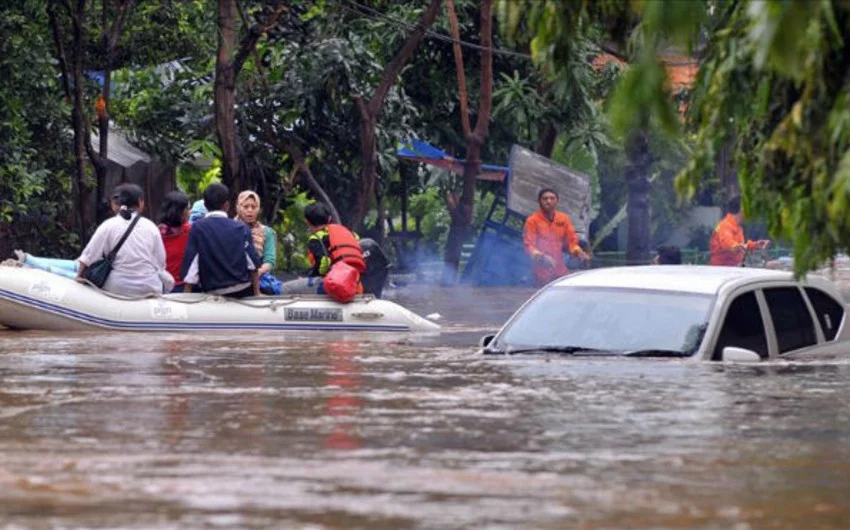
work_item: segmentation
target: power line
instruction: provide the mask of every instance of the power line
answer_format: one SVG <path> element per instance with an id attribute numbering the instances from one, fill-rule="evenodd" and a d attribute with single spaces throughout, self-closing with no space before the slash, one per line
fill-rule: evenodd
<path id="1" fill-rule="evenodd" d="M 368 14 L 375 18 L 383 19 L 403 28 L 409 31 L 414 30 L 418 25 L 407 22 L 385 14 L 379 11 L 364 5 L 354 0 L 336 0 L 340 6 L 353 12 L 363 15 Z M 481 51 L 488 48 L 471 42 L 460 40 L 455 40 L 452 36 L 426 29 L 425 34 L 429 36 L 448 43 L 457 43 L 465 47 Z M 532 60 L 531 55 L 500 48 L 491 47 L 492 53 L 496 55 L 500 55 L 516 57 L 528 60 Z M 359 10 L 344 5 L 340 2 L 345 2 L 356 6 Z"/>

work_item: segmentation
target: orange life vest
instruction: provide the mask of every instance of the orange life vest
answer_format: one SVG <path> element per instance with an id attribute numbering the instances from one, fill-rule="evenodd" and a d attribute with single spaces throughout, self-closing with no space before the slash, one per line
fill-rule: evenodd
<path id="1" fill-rule="evenodd" d="M 342 225 L 338 224 L 328 224 L 326 227 L 329 239 L 328 252 L 331 262 L 331 267 L 335 263 L 342 261 L 349 265 L 361 273 L 366 270 L 366 265 L 363 257 L 363 253 L 359 242 L 352 232 Z"/>

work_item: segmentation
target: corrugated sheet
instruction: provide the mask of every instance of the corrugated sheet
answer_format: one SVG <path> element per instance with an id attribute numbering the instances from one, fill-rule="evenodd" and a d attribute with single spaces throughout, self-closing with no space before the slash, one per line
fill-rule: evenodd
<path id="1" fill-rule="evenodd" d="M 152 157 L 130 144 L 127 139 L 118 129 L 111 126 L 108 137 L 108 159 L 126 168 L 128 168 L 138 163 L 149 163 Z M 99 136 L 97 132 L 93 132 L 91 136 L 92 145 L 96 151 L 99 144 Z"/>

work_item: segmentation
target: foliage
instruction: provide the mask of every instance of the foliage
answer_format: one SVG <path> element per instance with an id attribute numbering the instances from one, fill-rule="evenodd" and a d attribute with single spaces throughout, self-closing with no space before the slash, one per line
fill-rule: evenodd
<path id="1" fill-rule="evenodd" d="M 691 103 L 689 121 L 697 134 L 692 159 L 677 180 L 677 189 L 687 197 L 693 196 L 705 175 L 713 171 L 719 149 L 731 139 L 746 213 L 765 219 L 772 237 L 793 241 L 796 273 L 808 271 L 847 248 L 850 240 L 850 124 L 850 99 L 847 95 L 850 54 L 846 44 L 850 35 L 850 6 L 839 0 L 766 2 L 753 0 L 722 2 L 665 0 L 654 2 L 613 0 L 591 3 L 563 0 L 503 1 L 501 5 L 503 26 L 508 33 L 532 33 L 536 56 L 558 68 L 566 64 L 581 30 L 596 25 L 617 42 L 631 44 L 627 49 L 636 60 L 616 92 L 610 109 L 621 131 L 634 126 L 647 109 L 664 128 L 674 130 L 673 107 L 666 95 L 665 77 L 657 56 L 661 46 L 673 43 L 692 48 L 702 40 L 703 59 Z"/>
<path id="2" fill-rule="evenodd" d="M 297 189 L 288 196 L 288 205 L 279 211 L 279 222 L 274 227 L 277 237 L 278 248 L 276 269 L 289 271 L 298 273 L 307 270 L 310 266 L 307 254 L 307 241 L 310 234 L 304 218 L 304 211 L 306 207 L 316 201 L 310 199 L 307 192 Z"/>
<path id="3" fill-rule="evenodd" d="M 820 263 L 847 249 L 850 238 L 850 218 L 847 214 L 850 197 L 850 102 L 847 95 L 847 75 L 850 71 L 850 52 L 845 45 L 850 35 L 850 7 L 839 1 L 808 2 L 796 0 L 782 3 L 741 2 L 723 11 L 724 28 L 712 34 L 692 107 L 692 118 L 697 127 L 699 149 L 678 182 L 681 192 L 691 193 L 700 175 L 709 170 L 719 148 L 727 138 L 735 139 L 735 160 L 743 194 L 745 212 L 765 219 L 772 237 L 793 241 L 795 270 L 799 273 L 818 267 Z"/>
<path id="4" fill-rule="evenodd" d="M 68 175 L 72 169 L 70 136 L 64 124 L 69 108 L 59 96 L 61 92 L 52 61 L 51 44 L 42 3 L 28 1 L 0 8 L 0 32 L 5 36 L 0 42 L 0 115 L 0 196 L 0 232 L 10 238 L 9 244 L 37 252 L 48 250 L 53 254 L 68 255 L 77 238 L 70 234 L 70 200 Z"/>

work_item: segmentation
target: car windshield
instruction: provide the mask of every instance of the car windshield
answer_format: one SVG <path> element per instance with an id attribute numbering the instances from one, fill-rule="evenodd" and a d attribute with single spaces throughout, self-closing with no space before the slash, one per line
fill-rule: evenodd
<path id="1" fill-rule="evenodd" d="M 707 323 L 708 314 L 714 297 L 710 295 L 649 290 L 575 287 L 550 287 L 527 305 L 499 338 L 492 348 L 503 351 L 512 351 L 539 348 L 555 349 L 561 347 L 593 351 L 624 353 L 678 353 L 691 356 L 698 349 Z"/>

